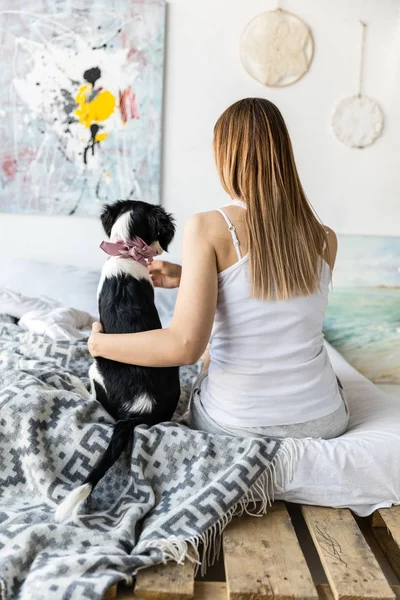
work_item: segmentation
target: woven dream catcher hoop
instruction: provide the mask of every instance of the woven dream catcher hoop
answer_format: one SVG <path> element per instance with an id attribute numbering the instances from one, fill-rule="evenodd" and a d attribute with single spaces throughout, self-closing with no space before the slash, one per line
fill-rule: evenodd
<path id="1" fill-rule="evenodd" d="M 383 113 L 378 103 L 373 99 L 362 94 L 362 85 L 364 62 L 364 53 L 366 24 L 360 21 L 362 27 L 360 63 L 358 93 L 354 96 L 347 97 L 341 100 L 337 106 L 332 116 L 332 129 L 337 139 L 342 143 L 353 148 L 363 148 L 373 143 L 382 133 L 384 121 Z"/>
<path id="2" fill-rule="evenodd" d="M 249 74 L 256 80 L 269 87 L 282 87 L 293 84 L 306 74 L 311 64 L 314 51 L 314 45 L 311 31 L 305 22 L 295 15 L 280 8 L 275 10 L 264 12 L 258 15 L 249 22 L 243 31 L 240 42 L 240 55 L 242 63 Z"/>

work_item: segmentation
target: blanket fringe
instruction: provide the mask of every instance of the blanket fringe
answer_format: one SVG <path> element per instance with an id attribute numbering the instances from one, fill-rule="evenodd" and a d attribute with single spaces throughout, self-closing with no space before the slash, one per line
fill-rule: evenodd
<path id="1" fill-rule="evenodd" d="M 268 467 L 253 485 L 245 496 L 222 516 L 220 520 L 203 533 L 185 540 L 172 536 L 168 538 L 159 540 L 148 540 L 140 544 L 140 551 L 149 548 L 156 548 L 161 550 L 163 555 L 163 562 L 173 561 L 181 565 L 187 560 L 196 563 L 196 573 L 200 570 L 203 577 L 208 567 L 212 565 L 219 558 L 222 545 L 222 536 L 223 532 L 234 516 L 240 516 L 245 513 L 251 516 L 263 516 L 272 504 L 276 491 L 284 492 L 284 482 L 292 479 L 298 458 L 298 446 L 294 439 L 286 438 L 283 442 L 278 452 Z M 200 554 L 200 545 L 202 549 Z"/>

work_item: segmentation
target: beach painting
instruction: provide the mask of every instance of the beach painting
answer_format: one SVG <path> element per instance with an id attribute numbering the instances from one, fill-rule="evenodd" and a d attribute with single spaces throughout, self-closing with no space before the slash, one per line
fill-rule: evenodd
<path id="1" fill-rule="evenodd" d="M 140 199 L 151 202 L 160 202 L 160 163 L 165 4 L 163 0 L 82 0 L 78 3 L 62 0 L 52 3 L 45 0 L 8 0 L 2 3 L 0 13 L 0 60 L 3 66 L 2 83 L 0 90 L 0 129 L 2 137 L 0 152 L 0 211 L 97 216 L 103 204 L 118 199 Z"/>
<path id="2" fill-rule="evenodd" d="M 339 239 L 339 248 L 324 328 L 325 339 L 329 342 L 360 372 L 375 383 L 400 383 L 400 237 L 388 237 L 341 235 Z"/>

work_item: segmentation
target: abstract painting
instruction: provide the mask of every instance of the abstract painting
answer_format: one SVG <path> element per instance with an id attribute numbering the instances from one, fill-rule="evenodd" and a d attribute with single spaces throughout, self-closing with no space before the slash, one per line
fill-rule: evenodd
<path id="1" fill-rule="evenodd" d="M 160 165 L 165 5 L 163 0 L 7 0 L 0 5 L 0 59 L 3 71 L 0 92 L 0 211 L 96 216 L 105 202 L 130 198 L 159 203 L 160 189 Z"/>
<path id="2" fill-rule="evenodd" d="M 376 383 L 400 383 L 400 237 L 390 237 L 343 235 L 339 237 L 339 249 L 333 277 L 333 287 L 330 297 L 324 329 L 325 338 L 358 370 L 368 378 Z"/>

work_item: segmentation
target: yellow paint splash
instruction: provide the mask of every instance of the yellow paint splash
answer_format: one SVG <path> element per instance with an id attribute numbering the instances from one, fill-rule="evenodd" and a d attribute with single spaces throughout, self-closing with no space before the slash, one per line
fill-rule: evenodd
<path id="1" fill-rule="evenodd" d="M 108 137 L 109 133 L 107 132 L 100 132 L 95 135 L 95 141 L 97 142 L 101 142 L 105 140 Z"/>
<path id="2" fill-rule="evenodd" d="M 75 101 L 78 107 L 74 112 L 81 124 L 87 128 L 94 122 L 102 122 L 109 118 L 114 111 L 116 104 L 116 100 L 112 93 L 106 90 L 98 93 L 92 101 L 86 101 L 92 92 L 93 88 L 91 84 L 86 84 L 81 86 L 75 99 Z M 102 133 L 96 135 L 96 141 L 103 141 L 109 134 Z"/>

